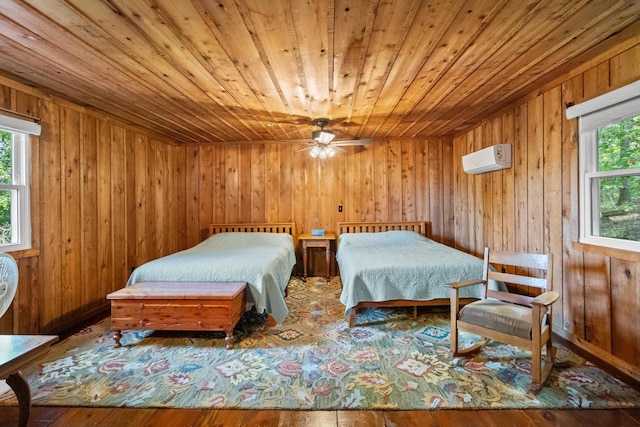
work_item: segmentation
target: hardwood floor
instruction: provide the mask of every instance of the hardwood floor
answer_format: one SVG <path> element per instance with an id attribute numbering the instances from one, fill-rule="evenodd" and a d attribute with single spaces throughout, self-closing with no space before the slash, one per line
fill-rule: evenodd
<path id="1" fill-rule="evenodd" d="M 619 427 L 640 426 L 640 409 L 600 410 L 591 409 L 575 410 L 487 410 L 383 411 L 300 411 L 252 410 L 142 409 L 62 407 L 33 407 L 28 426 L 78 427 L 91 426 L 112 427 L 149 427 L 153 426 L 170 427 L 201 426 L 303 426 L 307 427 L 326 426 L 346 427 L 351 426 L 384 427 L 417 426 L 468 426 L 472 427 L 499 426 L 592 426 L 596 427 L 614 426 Z M 18 418 L 17 407 L 0 407 L 0 427 L 16 426 Z"/>

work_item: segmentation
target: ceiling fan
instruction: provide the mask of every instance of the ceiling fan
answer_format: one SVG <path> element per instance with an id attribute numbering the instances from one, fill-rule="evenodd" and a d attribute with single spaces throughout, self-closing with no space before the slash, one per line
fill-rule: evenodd
<path id="1" fill-rule="evenodd" d="M 321 129 L 312 132 L 312 141 L 309 142 L 311 146 L 296 150 L 296 152 L 310 150 L 311 157 L 323 159 L 334 156 L 337 153 L 342 153 L 346 151 L 341 146 L 371 145 L 371 139 L 354 140 L 344 140 L 334 141 L 335 135 L 324 128 L 328 123 L 328 119 L 316 119 L 314 124 Z"/>

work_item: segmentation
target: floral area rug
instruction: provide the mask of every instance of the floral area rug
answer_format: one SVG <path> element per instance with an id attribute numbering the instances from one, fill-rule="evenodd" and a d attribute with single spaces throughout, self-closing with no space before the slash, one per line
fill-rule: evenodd
<path id="1" fill-rule="evenodd" d="M 557 361 L 545 388 L 537 391 L 531 388 L 529 354 L 514 347 L 491 342 L 473 358 L 453 358 L 449 356 L 449 321 L 447 308 L 422 308 L 415 320 L 412 308 L 368 309 L 358 315 L 356 327 L 349 329 L 344 316 L 344 308 L 338 299 L 341 289 L 339 276 L 328 283 L 313 277 L 306 283 L 296 277 L 291 279 L 287 301 L 291 313 L 280 326 L 268 328 L 263 316 L 247 313 L 236 329 L 236 340 L 233 349 L 226 351 L 223 333 L 123 331 L 122 348 L 115 348 L 108 318 L 55 345 L 45 358 L 23 372 L 32 389 L 33 405 L 72 406 L 279 409 L 358 409 L 503 408 L 609 408 L 640 407 L 640 393 L 563 348 L 558 348 Z M 4 400 L 16 403 L 11 392 Z M 475 336 L 463 335 L 463 340 L 475 340 Z"/>

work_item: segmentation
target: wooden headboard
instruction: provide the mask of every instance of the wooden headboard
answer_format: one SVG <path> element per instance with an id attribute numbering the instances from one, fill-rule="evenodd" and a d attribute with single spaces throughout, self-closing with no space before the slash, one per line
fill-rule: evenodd
<path id="1" fill-rule="evenodd" d="M 228 232 L 256 232 L 279 233 L 286 233 L 291 235 L 295 242 L 296 237 L 295 228 L 295 223 L 247 223 L 243 224 L 209 224 L 209 234 L 210 236 L 217 233 Z"/>
<path id="2" fill-rule="evenodd" d="M 354 233 L 377 232 L 381 232 L 393 230 L 400 230 L 413 231 L 427 237 L 427 223 L 423 221 L 417 221 L 415 222 L 341 222 L 337 223 L 337 232 L 338 236 L 343 233 Z"/>

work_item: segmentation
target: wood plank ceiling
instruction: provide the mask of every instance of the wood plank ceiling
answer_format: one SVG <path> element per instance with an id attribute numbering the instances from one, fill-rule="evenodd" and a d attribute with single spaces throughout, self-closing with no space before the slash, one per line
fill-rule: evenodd
<path id="1" fill-rule="evenodd" d="M 424 137 L 449 134 L 468 125 L 617 44 L 640 35 L 640 0 L 625 0 L 179 0 L 0 0 L 0 74 L 79 104 L 101 110 L 182 143 L 231 141 L 294 140 L 309 138 L 315 118 L 327 117 L 330 129 L 343 138 Z"/>

